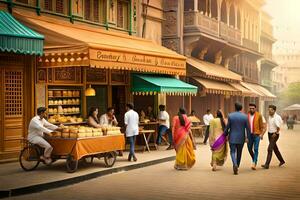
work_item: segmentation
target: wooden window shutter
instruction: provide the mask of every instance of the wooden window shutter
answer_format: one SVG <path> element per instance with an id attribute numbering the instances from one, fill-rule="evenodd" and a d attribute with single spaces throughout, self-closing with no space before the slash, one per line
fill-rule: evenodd
<path id="1" fill-rule="evenodd" d="M 123 28 L 124 24 L 123 25 L 124 20 L 123 13 L 123 6 L 121 1 L 118 1 L 117 4 L 117 26 Z"/>
<path id="2" fill-rule="evenodd" d="M 91 18 L 90 15 L 91 17 L 91 0 L 85 0 L 84 7 L 84 18 L 88 20 L 92 19 Z"/>
<path id="3" fill-rule="evenodd" d="M 49 11 L 53 11 L 53 7 L 52 4 L 53 4 L 52 0 L 45 0 L 44 7 L 44 9 Z"/>
<path id="4" fill-rule="evenodd" d="M 93 3 L 93 10 L 94 20 L 95 22 L 99 22 L 99 0 L 94 0 Z"/>
<path id="5" fill-rule="evenodd" d="M 24 4 L 28 4 L 28 0 L 16 0 L 16 2 L 23 3 Z"/>
<path id="6" fill-rule="evenodd" d="M 59 13 L 63 14 L 64 12 L 64 0 L 56 0 L 56 12 Z"/>

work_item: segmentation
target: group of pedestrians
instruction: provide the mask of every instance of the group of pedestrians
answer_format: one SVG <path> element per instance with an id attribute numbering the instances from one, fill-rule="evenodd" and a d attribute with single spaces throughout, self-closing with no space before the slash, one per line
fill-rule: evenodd
<path id="1" fill-rule="evenodd" d="M 276 112 L 276 106 L 272 105 L 268 106 L 269 114 L 268 123 L 266 121 L 262 115 L 258 112 L 255 104 L 249 104 L 249 111 L 247 115 L 242 112 L 243 106 L 239 103 L 235 103 L 235 112 L 230 113 L 227 120 L 225 118 L 221 110 L 217 110 L 214 118 L 208 109 L 207 113 L 204 117 L 204 121 L 207 125 L 207 131 L 205 135 L 204 144 L 208 139 L 212 154 L 211 163 L 212 171 L 216 171 L 217 166 L 222 166 L 225 162 L 230 148 L 230 154 L 233 165 L 233 173 L 237 175 L 241 161 L 244 144 L 247 143 L 248 150 L 252 160 L 251 170 L 256 170 L 258 159 L 260 141 L 263 137 L 267 129 L 266 124 L 268 124 L 268 136 L 269 140 L 268 153 L 266 161 L 262 166 L 263 168 L 268 169 L 274 152 L 280 162 L 278 166 L 282 166 L 285 162 L 278 148 L 277 143 L 280 133 L 280 128 L 282 124 L 282 119 Z M 193 148 L 193 136 L 191 133 L 191 123 L 187 117 L 184 109 L 180 108 L 178 115 L 173 118 L 172 129 L 174 143 L 176 154 L 175 169 L 186 170 L 191 168 L 195 163 L 195 154 Z"/>

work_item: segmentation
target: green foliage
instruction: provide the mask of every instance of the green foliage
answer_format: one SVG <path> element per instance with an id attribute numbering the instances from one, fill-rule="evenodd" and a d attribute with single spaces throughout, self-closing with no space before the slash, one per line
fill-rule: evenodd
<path id="1" fill-rule="evenodd" d="M 286 90 L 285 90 L 278 95 L 278 98 L 280 107 L 286 107 L 290 105 L 300 103 L 300 82 L 296 82 L 298 83 L 291 83 Z"/>

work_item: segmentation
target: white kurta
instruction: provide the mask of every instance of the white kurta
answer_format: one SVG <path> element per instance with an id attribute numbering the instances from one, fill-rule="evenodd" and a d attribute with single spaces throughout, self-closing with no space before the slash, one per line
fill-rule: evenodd
<path id="1" fill-rule="evenodd" d="M 124 120 L 125 125 L 127 125 L 126 128 L 126 137 L 131 137 L 139 134 L 139 117 L 138 113 L 133 110 L 130 110 L 125 113 Z"/>

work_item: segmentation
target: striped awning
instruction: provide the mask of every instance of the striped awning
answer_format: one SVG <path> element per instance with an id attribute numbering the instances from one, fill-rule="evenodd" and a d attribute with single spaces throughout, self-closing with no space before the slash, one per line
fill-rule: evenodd
<path id="1" fill-rule="evenodd" d="M 10 52 L 22 54 L 37 55 L 43 55 L 43 48 L 44 36 L 32 30 L 18 21 L 9 13 L 4 11 L 0 11 L 0 51 L 5 52 Z"/>

